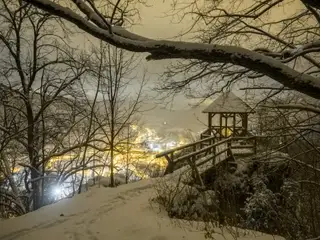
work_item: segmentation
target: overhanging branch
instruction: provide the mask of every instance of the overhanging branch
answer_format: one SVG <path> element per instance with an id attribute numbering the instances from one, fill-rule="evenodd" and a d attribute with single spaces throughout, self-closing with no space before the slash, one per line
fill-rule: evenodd
<path id="1" fill-rule="evenodd" d="M 153 40 L 131 33 L 120 27 L 112 27 L 112 35 L 108 29 L 104 29 L 86 20 L 78 14 L 67 8 L 57 4 L 49 0 L 24 0 L 39 8 L 57 16 L 61 17 L 77 26 L 86 32 L 114 46 L 134 52 L 147 52 L 151 54 L 147 57 L 148 60 L 171 59 L 197 59 L 203 61 L 214 63 L 230 63 L 244 67 L 263 74 L 277 81 L 287 87 L 308 95 L 320 100 L 320 79 L 311 76 L 297 71 L 282 63 L 280 61 L 264 55 L 241 47 L 212 44 L 194 43 L 178 41 L 158 40 Z M 83 2 L 82 0 L 76 2 Z"/>

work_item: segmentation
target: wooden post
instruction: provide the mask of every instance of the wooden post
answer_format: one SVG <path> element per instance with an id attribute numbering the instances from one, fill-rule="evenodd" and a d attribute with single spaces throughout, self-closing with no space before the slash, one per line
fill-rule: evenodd
<path id="1" fill-rule="evenodd" d="M 233 125 L 232 136 L 236 136 L 236 113 L 234 113 L 233 116 Z"/>
<path id="2" fill-rule="evenodd" d="M 192 156 L 191 159 L 188 160 L 190 166 L 192 170 L 192 174 L 194 179 L 197 180 L 196 167 L 196 163 L 195 165 L 196 160 L 196 156 Z M 194 144 L 193 146 L 193 152 L 197 151 L 196 150 L 196 146 Z"/>
<path id="3" fill-rule="evenodd" d="M 173 153 L 174 152 L 170 153 L 170 157 L 167 155 L 165 155 L 165 157 L 168 162 L 167 168 L 166 169 L 164 173 L 164 175 L 166 175 L 170 173 L 173 173 L 175 165 L 174 162 L 173 157 L 174 157 Z"/>
<path id="4" fill-rule="evenodd" d="M 212 113 L 208 113 L 208 127 L 209 135 L 211 135 L 212 127 Z"/>
<path id="5" fill-rule="evenodd" d="M 228 114 L 224 114 L 224 137 L 227 137 L 227 133 L 228 121 Z"/>
<path id="6" fill-rule="evenodd" d="M 232 155 L 231 152 L 231 141 L 230 139 L 227 143 L 227 149 L 228 147 L 227 154 L 228 157 Z"/>
<path id="7" fill-rule="evenodd" d="M 248 115 L 249 114 L 245 113 L 243 114 L 242 115 L 242 126 L 244 130 L 244 135 L 247 135 L 248 133 Z"/>
<path id="8" fill-rule="evenodd" d="M 215 165 L 216 160 L 215 162 L 216 155 L 215 157 L 216 153 L 216 146 L 213 146 L 212 150 L 211 150 L 214 156 L 212 160 L 213 161 L 212 164 Z M 212 145 L 216 144 L 215 143 L 215 139 L 212 139 Z"/>
<path id="9" fill-rule="evenodd" d="M 193 177 L 197 182 L 198 180 L 199 185 L 202 187 L 204 187 L 204 184 L 200 174 L 197 168 L 196 162 L 197 158 L 198 157 L 194 156 L 192 157 L 190 158 L 192 159 L 188 159 L 189 164 L 192 170 L 193 176 Z M 195 144 L 193 147 L 193 151 L 196 151 Z"/>
<path id="10" fill-rule="evenodd" d="M 222 118 L 223 114 L 221 112 L 220 114 L 220 122 L 219 127 L 220 131 L 219 129 L 220 141 L 222 138 Z"/>
<path id="11" fill-rule="evenodd" d="M 194 153 L 197 149 L 196 150 L 196 145 L 193 145 L 193 151 Z M 192 160 L 193 160 L 194 164 L 196 160 L 196 156 L 194 156 Z"/>

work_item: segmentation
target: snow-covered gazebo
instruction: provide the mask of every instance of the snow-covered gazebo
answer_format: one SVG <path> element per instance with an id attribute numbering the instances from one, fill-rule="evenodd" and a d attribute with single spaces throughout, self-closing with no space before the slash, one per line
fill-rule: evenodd
<path id="1" fill-rule="evenodd" d="M 215 136 L 220 139 L 225 137 L 236 136 L 248 136 L 248 116 L 250 113 L 254 113 L 253 109 L 241 99 L 232 92 L 227 92 L 229 93 L 224 93 L 220 96 L 201 112 L 208 114 L 208 129 L 201 134 L 201 138 L 205 138 L 211 136 Z"/>

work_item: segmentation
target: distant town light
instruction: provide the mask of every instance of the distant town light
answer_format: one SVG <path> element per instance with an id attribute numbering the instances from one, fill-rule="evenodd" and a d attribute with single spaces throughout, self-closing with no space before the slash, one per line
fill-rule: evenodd
<path id="1" fill-rule="evenodd" d="M 138 126 L 133 124 L 131 125 L 130 125 L 133 130 L 136 131 L 138 128 Z"/>

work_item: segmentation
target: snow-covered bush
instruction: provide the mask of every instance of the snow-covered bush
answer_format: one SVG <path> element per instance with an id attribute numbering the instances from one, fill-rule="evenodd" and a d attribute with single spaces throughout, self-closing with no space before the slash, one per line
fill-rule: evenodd
<path id="1" fill-rule="evenodd" d="M 252 228 L 256 230 L 267 229 L 276 229 L 277 221 L 277 197 L 272 191 L 268 189 L 265 183 L 266 180 L 262 177 L 259 176 L 252 179 L 253 190 L 253 194 L 247 199 L 244 210 L 246 217 L 246 223 L 247 227 Z"/>
<path id="2" fill-rule="evenodd" d="M 303 211 L 306 207 L 302 201 L 304 194 L 300 185 L 292 178 L 290 178 L 292 170 L 288 161 L 282 161 L 281 154 L 274 154 L 269 158 L 265 158 L 263 161 L 255 159 L 246 159 L 242 161 L 237 161 L 237 169 L 231 173 L 226 170 L 228 166 L 221 166 L 201 175 L 206 188 L 195 185 L 194 181 L 186 182 L 190 178 L 174 179 L 169 181 L 164 179 L 160 181 L 156 188 L 157 192 L 157 201 L 164 206 L 169 216 L 182 219 L 207 221 L 215 225 L 219 220 L 219 224 L 252 229 L 273 234 L 277 234 L 285 237 L 289 240 L 296 240 L 305 239 L 315 236 L 310 233 L 310 221 L 306 219 Z"/>
<path id="3" fill-rule="evenodd" d="M 270 190 L 267 185 L 267 177 L 263 176 L 256 176 L 252 178 L 253 192 L 251 196 L 247 199 L 244 210 L 246 216 L 245 223 L 245 227 L 274 234 L 278 234 L 286 237 L 286 239 L 296 239 L 294 240 L 304 239 L 307 231 L 306 227 L 299 216 L 299 187 L 292 179 L 285 179 L 283 185 L 280 187 L 281 191 L 275 193 Z"/>
<path id="4" fill-rule="evenodd" d="M 163 206 L 164 206 L 170 217 L 183 219 L 196 220 L 203 220 L 207 219 L 214 217 L 210 215 L 216 211 L 210 211 L 211 207 L 216 206 L 216 201 L 214 191 L 200 191 L 197 187 L 184 184 L 180 181 L 176 182 L 169 180 L 160 180 L 156 186 L 157 196 L 155 200 Z"/>

